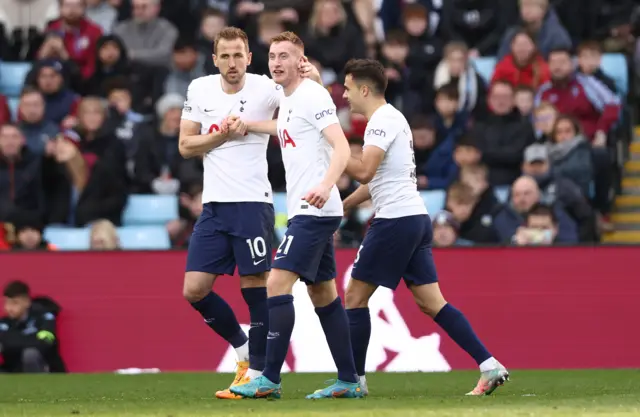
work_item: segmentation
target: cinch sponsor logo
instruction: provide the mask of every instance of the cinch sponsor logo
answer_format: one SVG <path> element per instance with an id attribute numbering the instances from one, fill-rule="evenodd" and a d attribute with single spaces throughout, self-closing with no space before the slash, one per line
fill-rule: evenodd
<path id="1" fill-rule="evenodd" d="M 328 109 L 316 114 L 315 115 L 315 119 L 318 120 L 319 120 L 326 116 L 335 114 L 333 109 Z"/>
<path id="2" fill-rule="evenodd" d="M 386 132 L 382 129 L 369 129 L 366 133 L 367 136 L 371 135 L 375 136 L 386 137 Z"/>

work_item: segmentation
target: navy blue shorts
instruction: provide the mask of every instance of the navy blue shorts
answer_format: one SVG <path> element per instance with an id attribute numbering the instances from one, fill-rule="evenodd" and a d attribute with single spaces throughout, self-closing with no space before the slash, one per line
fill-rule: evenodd
<path id="1" fill-rule="evenodd" d="M 432 250 L 433 229 L 431 221 L 428 215 L 417 215 L 390 219 L 378 218 L 373 220 L 360 247 L 351 273 L 352 277 L 358 280 L 392 289 L 396 289 L 402 277 L 407 286 L 430 284 L 438 281 Z"/>
<path id="2" fill-rule="evenodd" d="M 237 264 L 239 275 L 243 276 L 260 274 L 270 270 L 271 266 L 272 247 L 275 219 L 273 204 L 254 202 L 227 203 L 211 202 L 203 205 L 203 211 L 195 225 L 189 244 L 186 271 L 193 271 L 204 272 L 217 275 L 233 275 Z"/>
<path id="3" fill-rule="evenodd" d="M 342 219 L 341 217 L 322 217 L 306 215 L 298 215 L 289 220 L 287 230 L 283 239 L 279 246 L 274 258 L 273 268 L 290 271 L 298 274 L 301 280 L 308 285 L 334 279 L 336 275 L 336 266 L 333 236 L 338 229 Z"/>

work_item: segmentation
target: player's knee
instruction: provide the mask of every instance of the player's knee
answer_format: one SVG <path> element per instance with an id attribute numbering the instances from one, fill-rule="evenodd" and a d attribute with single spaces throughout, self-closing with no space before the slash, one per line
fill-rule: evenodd
<path id="1" fill-rule="evenodd" d="M 356 288 L 348 287 L 345 293 L 345 305 L 346 309 L 367 308 L 368 304 L 369 297 L 361 291 L 358 291 Z"/>
<path id="2" fill-rule="evenodd" d="M 447 303 L 442 294 L 437 283 L 431 284 L 416 286 L 412 286 L 410 289 L 414 295 L 414 299 L 421 311 L 431 317 L 435 317 L 438 313 Z"/>
<path id="3" fill-rule="evenodd" d="M 290 294 L 292 294 L 293 285 L 294 285 L 297 279 L 297 275 L 289 271 L 279 270 L 275 269 L 271 271 L 267 280 L 267 291 L 268 297 L 272 297 Z"/>
<path id="4" fill-rule="evenodd" d="M 338 296 L 337 291 L 334 280 L 323 282 L 317 284 L 309 285 L 307 288 L 308 293 L 314 307 L 323 307 L 328 305 L 334 301 Z"/>
<path id="5" fill-rule="evenodd" d="M 215 277 L 209 274 L 194 272 L 188 272 L 185 276 L 183 288 L 183 296 L 188 302 L 193 303 L 198 302 L 208 295 L 212 288 Z"/>
<path id="6" fill-rule="evenodd" d="M 262 274 L 249 276 L 240 276 L 240 284 L 241 288 L 262 288 L 267 286 L 267 279 L 268 275 L 267 272 Z"/>

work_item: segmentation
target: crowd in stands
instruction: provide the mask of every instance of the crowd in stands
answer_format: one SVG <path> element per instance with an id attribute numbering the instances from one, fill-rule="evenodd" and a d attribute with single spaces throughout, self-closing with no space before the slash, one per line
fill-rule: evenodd
<path id="1" fill-rule="evenodd" d="M 636 47 L 634 17 L 637 2 L 626 0 L 263 0 L 6 0 L 0 3 L 0 58 L 4 62 L 33 62 L 14 106 L 11 97 L 0 96 L 0 220 L 8 225 L 0 242 L 16 249 L 54 249 L 41 235 L 45 226 L 92 227 L 91 248 L 118 249 L 118 231 L 129 196 L 140 194 L 176 195 L 180 216 L 165 225 L 174 248 L 188 245 L 189 233 L 201 210 L 202 163 L 199 158 L 184 160 L 177 147 L 181 112 L 190 80 L 216 72 L 211 57 L 213 39 L 226 24 L 241 27 L 248 32 L 253 56 L 250 72 L 268 75 L 269 38 L 284 30 L 294 30 L 305 42 L 306 54 L 317 67 L 336 104 L 341 122 L 355 153 L 360 152 L 366 120 L 350 114 L 343 93 L 341 70 L 349 58 L 375 57 L 384 64 L 389 81 L 387 100 L 402 110 L 412 126 L 419 190 L 446 192 L 445 211 L 433 214 L 435 245 L 513 244 L 517 245 L 595 242 L 610 225 L 608 219 L 615 180 L 615 151 L 627 96 L 601 68 L 602 53 L 623 53 L 632 61 Z M 342 246 L 358 246 L 373 212 L 366 205 L 350 214 L 336 239 Z M 275 192 L 285 191 L 283 165 L 277 140 L 271 142 L 267 153 L 270 180 Z M 494 56 L 499 60 L 490 78 L 484 78 L 474 63 L 478 58 Z M 343 199 L 358 186 L 346 176 L 338 184 Z M 509 188 L 504 200 L 496 190 Z"/>

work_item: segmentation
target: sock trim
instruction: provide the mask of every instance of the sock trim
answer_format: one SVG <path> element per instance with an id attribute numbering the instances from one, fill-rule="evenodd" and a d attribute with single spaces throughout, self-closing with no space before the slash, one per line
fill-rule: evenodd
<path id="1" fill-rule="evenodd" d="M 341 298 L 338 296 L 337 298 L 327 305 L 322 307 L 317 307 L 316 306 L 315 311 L 318 316 L 322 316 L 329 315 L 335 310 L 341 306 L 342 304 Z"/>

